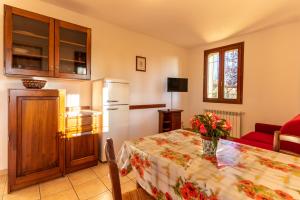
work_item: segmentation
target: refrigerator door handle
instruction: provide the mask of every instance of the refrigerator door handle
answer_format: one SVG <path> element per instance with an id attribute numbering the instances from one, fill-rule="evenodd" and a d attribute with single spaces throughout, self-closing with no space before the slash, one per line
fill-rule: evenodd
<path id="1" fill-rule="evenodd" d="M 118 110 L 118 108 L 107 108 L 107 110 Z"/>
<path id="2" fill-rule="evenodd" d="M 106 101 L 110 103 L 115 102 L 120 102 L 116 100 L 108 100 Z"/>

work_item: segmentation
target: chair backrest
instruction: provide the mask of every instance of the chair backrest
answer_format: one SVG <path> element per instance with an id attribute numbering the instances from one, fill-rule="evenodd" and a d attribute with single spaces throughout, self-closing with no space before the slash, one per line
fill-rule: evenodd
<path id="1" fill-rule="evenodd" d="M 122 196 L 120 182 L 119 172 L 115 157 L 115 154 L 113 144 L 113 140 L 110 138 L 109 137 L 106 141 L 105 151 L 108 164 L 109 164 L 109 169 L 110 177 L 112 185 L 112 191 L 113 199 L 116 200 L 122 200 Z"/>
<path id="2" fill-rule="evenodd" d="M 281 141 L 284 141 L 299 144 L 300 146 L 300 137 L 293 135 L 283 134 L 282 135 L 280 131 L 275 131 L 274 136 L 273 150 L 275 151 L 284 153 L 300 157 L 300 155 L 294 152 L 290 151 L 282 150 L 280 149 L 280 145 Z"/>
<path id="3" fill-rule="evenodd" d="M 281 129 L 281 126 L 269 124 L 260 123 L 256 123 L 255 126 L 255 132 L 259 132 L 271 134 L 273 135 L 275 131 L 277 131 Z"/>
<path id="4" fill-rule="evenodd" d="M 300 137 L 300 115 L 295 116 L 293 119 L 292 119 L 287 122 L 282 126 L 280 130 L 281 134 L 285 134 L 294 135 Z"/>

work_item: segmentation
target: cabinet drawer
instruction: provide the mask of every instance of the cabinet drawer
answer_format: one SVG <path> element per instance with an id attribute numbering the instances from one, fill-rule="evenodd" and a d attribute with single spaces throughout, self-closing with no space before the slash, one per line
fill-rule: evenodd
<path id="1" fill-rule="evenodd" d="M 100 129 L 99 126 L 93 125 L 86 125 L 77 127 L 66 128 L 66 134 L 72 134 L 76 133 L 89 132 L 99 133 Z"/>
<path id="2" fill-rule="evenodd" d="M 74 117 L 66 118 L 66 128 L 76 127 L 80 126 L 91 125 L 97 125 L 98 127 L 99 123 L 99 117 L 87 116 L 83 116 L 85 117 Z"/>

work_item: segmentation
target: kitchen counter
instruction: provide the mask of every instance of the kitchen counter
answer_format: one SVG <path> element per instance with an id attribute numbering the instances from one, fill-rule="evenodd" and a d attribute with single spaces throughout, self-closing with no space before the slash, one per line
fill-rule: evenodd
<path id="1" fill-rule="evenodd" d="M 98 111 L 90 110 L 78 110 L 76 111 L 70 111 L 65 113 L 65 132 L 66 138 L 76 137 L 89 134 L 100 134 L 101 120 L 102 113 Z"/>

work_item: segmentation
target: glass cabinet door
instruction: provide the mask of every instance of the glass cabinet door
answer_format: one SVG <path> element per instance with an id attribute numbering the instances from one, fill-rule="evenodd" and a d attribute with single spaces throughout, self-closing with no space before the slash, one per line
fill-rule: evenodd
<path id="1" fill-rule="evenodd" d="M 53 45 L 54 37 L 54 20 L 48 17 L 26 11 L 8 6 L 5 6 L 5 68 L 6 74 L 14 74 L 33 76 L 54 76 L 54 43 Z"/>
<path id="2" fill-rule="evenodd" d="M 56 20 L 55 23 L 55 76 L 58 77 L 68 78 L 83 79 L 90 79 L 90 37 L 91 33 L 90 29 L 62 21 Z"/>

